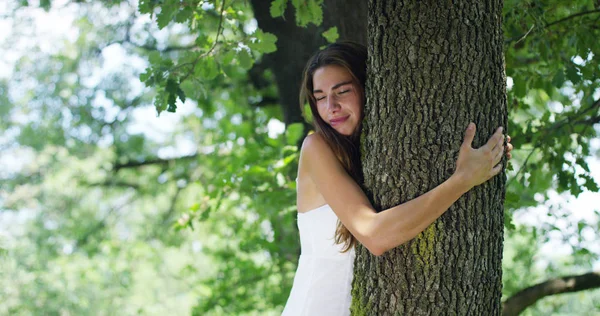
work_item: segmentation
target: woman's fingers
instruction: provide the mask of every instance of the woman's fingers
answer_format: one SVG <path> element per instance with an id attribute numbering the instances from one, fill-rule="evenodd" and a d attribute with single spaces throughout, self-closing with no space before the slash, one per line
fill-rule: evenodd
<path id="1" fill-rule="evenodd" d="M 494 166 L 498 164 L 501 160 L 504 154 L 504 147 L 502 146 L 497 146 L 493 152 L 494 156 L 493 157 L 493 164 Z"/>
<path id="2" fill-rule="evenodd" d="M 472 141 L 473 141 L 476 129 L 476 125 L 472 122 L 471 121 L 468 125 L 466 130 L 465 133 L 463 144 L 464 147 L 472 148 Z"/>
<path id="3" fill-rule="evenodd" d="M 500 136 L 497 144 L 496 147 L 502 151 L 504 150 L 504 135 L 500 134 Z"/>
<path id="4" fill-rule="evenodd" d="M 490 150 L 494 150 L 498 145 L 498 143 L 503 142 L 502 127 L 499 127 L 496 131 L 490 138 L 486 144 L 483 146 L 487 146 Z"/>
<path id="5" fill-rule="evenodd" d="M 494 164 L 494 165 L 498 163 L 497 157 L 498 155 L 502 155 L 504 151 L 504 137 L 501 133 L 500 135 L 494 135 L 493 139 L 494 138 L 497 142 L 496 142 L 491 150 L 491 157 L 493 158 Z"/>
<path id="6" fill-rule="evenodd" d="M 490 178 L 497 175 L 502 169 L 503 164 L 501 163 L 500 163 L 496 165 L 492 170 Z"/>
<path id="7" fill-rule="evenodd" d="M 507 142 L 505 148 L 506 146 L 506 150 L 505 151 L 507 159 L 510 160 L 512 157 L 511 151 L 512 151 L 514 147 L 513 146 L 510 142 L 511 140 L 511 138 L 508 134 L 506 137 Z"/>

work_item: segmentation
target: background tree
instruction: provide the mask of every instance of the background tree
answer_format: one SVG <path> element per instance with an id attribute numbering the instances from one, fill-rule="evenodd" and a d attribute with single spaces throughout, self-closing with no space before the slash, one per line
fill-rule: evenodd
<path id="1" fill-rule="evenodd" d="M 330 40 L 358 33 L 367 16 L 359 1 L 342 9 L 342 1 L 271 1 L 267 16 L 245 1 L 116 1 L 89 2 L 57 0 L 51 1 L 12 1 L 0 3 L 0 180 L 0 314 L 86 313 L 91 310 L 108 313 L 141 314 L 279 314 L 287 297 L 298 255 L 294 202 L 297 143 L 303 132 L 297 115 L 284 115 L 298 94 L 285 98 L 277 82 L 287 83 L 273 69 L 289 66 L 295 55 L 272 58 L 274 51 L 303 36 L 297 30 L 312 32 L 315 48 Z M 581 213 L 581 200 L 594 198 L 598 133 L 598 17 L 597 3 L 589 1 L 506 1 L 503 11 L 510 134 L 515 137 L 514 170 L 509 170 L 505 210 L 505 246 L 503 266 L 503 295 L 505 299 L 527 286 L 567 275 L 580 275 L 590 281 L 589 272 L 600 257 L 597 240 L 599 213 Z M 523 314 L 577 313 L 590 315 L 597 311 L 598 290 L 541 299 Z M 285 23 L 274 28 L 270 36 L 267 25 L 274 20 Z"/>

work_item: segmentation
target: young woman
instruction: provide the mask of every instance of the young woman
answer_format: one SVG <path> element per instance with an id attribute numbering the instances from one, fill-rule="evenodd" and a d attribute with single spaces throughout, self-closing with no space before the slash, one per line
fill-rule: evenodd
<path id="1" fill-rule="evenodd" d="M 308 101 L 314 120 L 316 132 L 306 137 L 302 146 L 299 164 L 297 194 L 298 224 L 301 242 L 301 254 L 292 290 L 283 313 L 284 316 L 299 315 L 349 315 L 351 282 L 353 274 L 354 248 L 357 241 L 364 245 L 371 253 L 377 256 L 414 238 L 447 210 L 461 195 L 499 173 L 502 167 L 500 162 L 505 150 L 501 126 L 483 147 L 474 150 L 471 146 L 475 133 L 475 125 L 470 123 L 466 131 L 453 175 L 437 187 L 417 198 L 389 209 L 377 213 L 357 183 L 360 179 L 359 136 L 365 101 L 364 89 L 366 77 L 366 47 L 352 43 L 333 44 L 318 52 L 309 60 L 304 72 L 300 100 L 301 105 Z M 513 146 L 509 144 L 506 151 L 508 159 Z"/>

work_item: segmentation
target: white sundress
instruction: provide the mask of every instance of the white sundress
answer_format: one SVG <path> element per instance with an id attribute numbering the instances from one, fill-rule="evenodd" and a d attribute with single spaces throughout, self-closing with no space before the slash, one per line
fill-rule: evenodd
<path id="1" fill-rule="evenodd" d="M 335 244 L 334 239 L 337 223 L 337 217 L 329 205 L 326 204 L 313 210 L 303 213 L 297 213 L 298 225 L 301 243 L 301 253 L 291 292 L 283 312 L 281 316 L 295 316 L 306 315 L 317 316 L 321 315 L 334 316 L 341 316 L 350 315 L 351 287 L 355 254 L 354 248 L 344 253 L 340 252 L 344 245 Z"/>

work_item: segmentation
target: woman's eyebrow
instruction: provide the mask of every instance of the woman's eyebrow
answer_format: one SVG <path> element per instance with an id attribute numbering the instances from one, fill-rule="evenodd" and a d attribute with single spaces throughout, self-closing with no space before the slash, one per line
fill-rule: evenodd
<path id="1" fill-rule="evenodd" d="M 350 80 L 348 81 L 342 82 L 335 85 L 330 89 L 334 90 L 340 87 L 340 86 L 352 83 L 352 81 Z M 318 93 L 322 93 L 324 92 L 320 89 L 316 89 L 318 90 L 313 90 L 313 94 Z"/>

